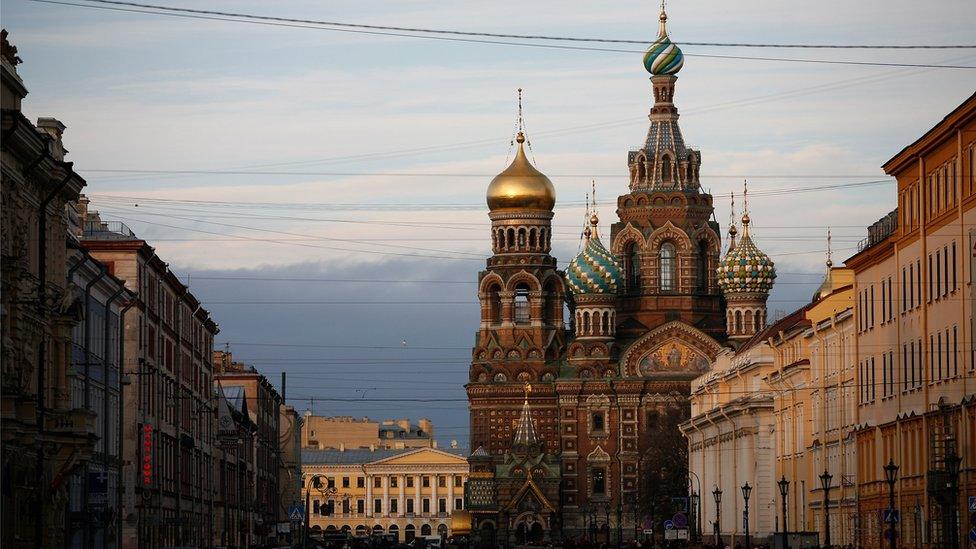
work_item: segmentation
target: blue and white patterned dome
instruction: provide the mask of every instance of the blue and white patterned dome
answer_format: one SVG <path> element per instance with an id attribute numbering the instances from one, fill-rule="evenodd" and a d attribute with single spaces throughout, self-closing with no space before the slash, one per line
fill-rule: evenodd
<path id="1" fill-rule="evenodd" d="M 683 54 L 679 47 L 671 42 L 667 34 L 666 25 L 667 17 L 663 9 L 660 15 L 660 24 L 659 35 L 656 41 L 650 45 L 644 56 L 643 61 L 646 70 L 655 76 L 676 74 L 683 67 Z"/>
<path id="2" fill-rule="evenodd" d="M 762 293 L 767 294 L 771 291 L 776 275 L 773 261 L 755 245 L 750 236 L 748 227 L 749 218 L 747 213 L 743 218 L 744 231 L 742 240 L 728 251 L 717 269 L 718 282 L 723 292 L 726 296 L 733 294 L 751 294 Z"/>
<path id="3" fill-rule="evenodd" d="M 595 214 L 591 219 L 591 226 L 586 229 L 587 239 L 584 248 L 570 263 L 566 271 L 566 278 L 571 290 L 575 295 L 592 294 L 615 294 L 620 284 L 621 271 L 614 257 L 602 244 L 597 234 L 596 228 L 598 220 Z"/>

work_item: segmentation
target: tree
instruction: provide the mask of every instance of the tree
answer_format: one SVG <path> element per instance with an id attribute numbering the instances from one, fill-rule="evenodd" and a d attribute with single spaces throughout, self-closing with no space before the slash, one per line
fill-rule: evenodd
<path id="1" fill-rule="evenodd" d="M 688 496 L 688 442 L 677 426 L 690 417 L 690 405 L 682 398 L 660 409 L 649 413 L 646 426 L 640 433 L 640 448 L 642 452 L 640 464 L 640 484 L 639 501 L 641 506 L 656 524 L 673 515 L 678 509 L 671 498 Z M 660 531 L 659 525 L 654 531 Z"/>

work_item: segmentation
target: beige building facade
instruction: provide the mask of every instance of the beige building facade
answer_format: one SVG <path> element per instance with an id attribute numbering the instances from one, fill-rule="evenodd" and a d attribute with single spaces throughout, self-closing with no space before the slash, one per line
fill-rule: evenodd
<path id="1" fill-rule="evenodd" d="M 302 490 L 308 504 L 309 527 L 313 535 L 346 532 L 352 535 L 395 534 L 403 542 L 418 536 L 450 536 L 452 532 L 451 518 L 454 513 L 465 509 L 465 489 L 469 472 L 468 461 L 460 453 L 429 448 L 414 449 L 377 449 L 323 450 L 305 449 L 302 453 Z"/>
<path id="2" fill-rule="evenodd" d="M 366 417 L 359 419 L 348 416 L 317 417 L 307 410 L 304 415 L 301 433 L 302 448 L 313 449 L 378 449 L 436 448 L 437 444 L 433 437 L 434 429 L 432 422 L 426 418 L 421 418 L 414 424 L 409 418 L 389 419 L 374 421 Z"/>
<path id="3" fill-rule="evenodd" d="M 858 517 L 857 533 L 860 545 L 878 547 L 885 543 L 885 531 L 890 527 L 882 521 L 882 512 L 889 507 L 890 492 L 882 467 L 890 462 L 899 467 L 894 487 L 895 507 L 902 514 L 897 533 L 906 546 L 957 547 L 968 532 L 966 496 L 976 494 L 976 439 L 976 350 L 973 345 L 974 277 L 976 263 L 976 93 L 912 144 L 903 149 L 882 167 L 898 181 L 898 208 L 869 228 L 869 234 L 846 264 L 855 271 L 857 327 L 856 354 L 860 378 L 857 409 Z"/>

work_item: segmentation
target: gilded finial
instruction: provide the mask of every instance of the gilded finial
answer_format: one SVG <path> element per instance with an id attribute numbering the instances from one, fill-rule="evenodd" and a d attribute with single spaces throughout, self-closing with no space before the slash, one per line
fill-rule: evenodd
<path id="1" fill-rule="evenodd" d="M 666 27 L 667 17 L 665 6 L 665 0 L 661 0 L 661 9 L 659 17 L 659 37 L 667 37 L 667 31 Z"/>
<path id="2" fill-rule="evenodd" d="M 742 220 L 744 233 L 744 237 L 748 236 L 750 219 L 748 211 L 749 211 L 748 204 L 748 187 L 747 180 L 744 180 L 743 203 L 743 215 Z"/>

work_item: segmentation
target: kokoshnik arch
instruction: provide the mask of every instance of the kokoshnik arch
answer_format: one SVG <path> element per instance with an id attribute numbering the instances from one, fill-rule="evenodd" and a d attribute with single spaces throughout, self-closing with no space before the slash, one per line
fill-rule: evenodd
<path id="1" fill-rule="evenodd" d="M 595 210 L 588 222 L 583 249 L 562 272 L 551 252 L 551 221 L 557 197 L 553 183 L 530 163 L 524 151 L 526 135 L 518 131 L 516 158 L 490 184 L 487 191 L 493 255 L 479 276 L 480 324 L 472 354 L 468 389 L 472 449 L 468 495 L 474 534 L 487 547 L 502 539 L 528 541 L 583 535 L 613 542 L 624 531 L 629 539 L 646 512 L 650 478 L 669 467 L 671 475 L 685 476 L 686 463 L 662 463 L 651 450 L 665 435 L 677 433 L 676 423 L 661 432 L 661 419 L 671 413 L 687 419 L 690 381 L 707 369 L 723 347 L 738 347 L 766 325 L 766 303 L 775 275 L 773 263 L 751 240 L 748 212 L 743 215 L 741 240 L 732 220 L 727 254 L 721 258 L 720 226 L 713 219 L 713 197 L 702 191 L 699 177 L 702 154 L 684 143 L 673 98 L 684 55 L 668 38 L 666 13 L 661 9 L 659 35 L 644 55 L 644 66 L 650 73 L 654 102 L 649 115 L 650 124 L 643 147 L 628 152 L 629 191 L 617 198 L 617 219 L 611 226 L 608 249 L 601 240 Z"/>

